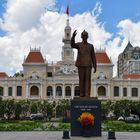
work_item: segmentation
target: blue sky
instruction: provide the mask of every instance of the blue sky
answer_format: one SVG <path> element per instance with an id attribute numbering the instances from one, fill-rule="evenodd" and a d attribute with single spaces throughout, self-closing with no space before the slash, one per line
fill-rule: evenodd
<path id="1" fill-rule="evenodd" d="M 140 0 L 69 0 L 70 10 L 70 15 L 72 16 L 78 13 L 82 13 L 86 11 L 92 11 L 93 7 L 95 6 L 96 2 L 100 2 L 102 5 L 102 14 L 100 15 L 98 20 L 105 23 L 105 27 L 108 31 L 115 32 L 117 31 L 116 26 L 120 20 L 126 19 L 128 18 L 134 21 L 139 21 L 140 19 L 140 9 L 139 4 L 140 6 Z M 62 6 L 66 6 L 68 0 L 57 0 L 57 6 L 59 10 Z"/>
<path id="2" fill-rule="evenodd" d="M 133 46 L 140 46 L 140 6 L 140 0 L 4 0 L 0 0 L 0 57 L 1 55 L 0 64 L 0 71 L 4 71 L 9 74 L 13 74 L 17 71 L 22 69 L 22 65 L 24 56 L 27 56 L 30 50 L 30 46 L 32 48 L 41 46 L 41 51 L 44 57 L 46 57 L 47 61 L 50 62 L 54 61 L 55 62 L 61 59 L 61 53 L 63 44 L 62 39 L 64 35 L 64 29 L 66 25 L 66 21 L 67 17 L 65 13 L 68 2 L 69 1 L 70 13 L 70 25 L 73 30 L 77 29 L 78 33 L 76 38 L 76 42 L 80 40 L 80 34 L 85 28 L 89 34 L 89 42 L 93 43 L 93 44 L 97 50 L 101 48 L 105 49 L 108 55 L 111 59 L 114 65 L 114 73 L 117 73 L 117 67 L 116 69 L 117 59 L 118 55 L 123 51 L 129 40 Z"/>
<path id="3" fill-rule="evenodd" d="M 5 11 L 5 0 L 0 0 L 0 17 L 2 18 L 3 15 Z M 4 36 L 5 34 L 5 32 L 4 31 L 0 29 L 0 36 Z"/>

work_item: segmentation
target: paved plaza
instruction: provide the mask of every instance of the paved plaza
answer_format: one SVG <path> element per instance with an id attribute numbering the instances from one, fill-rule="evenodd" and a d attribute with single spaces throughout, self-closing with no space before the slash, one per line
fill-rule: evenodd
<path id="1" fill-rule="evenodd" d="M 62 136 L 63 132 L 37 132 L 33 131 L 35 132 L 0 132 L 0 140 L 62 140 Z M 138 132 L 117 132 L 116 135 L 116 140 L 140 140 L 140 133 Z M 87 139 L 91 140 L 107 140 L 107 132 L 103 132 L 102 135 L 102 137 L 93 137 Z M 72 137 L 69 139 L 74 140 L 85 140 L 88 138 L 78 137 Z"/>

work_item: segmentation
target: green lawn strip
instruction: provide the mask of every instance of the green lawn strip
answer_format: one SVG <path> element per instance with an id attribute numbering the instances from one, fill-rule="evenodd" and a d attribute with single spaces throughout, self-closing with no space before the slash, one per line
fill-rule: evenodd
<path id="1" fill-rule="evenodd" d="M 70 130 L 70 123 L 54 122 L 38 121 L 32 121 L 26 120 L 28 121 L 21 121 L 13 120 L 7 121 L 8 120 L 4 121 L 0 121 L 0 131 L 57 131 Z M 104 121 L 102 124 L 102 131 L 107 131 L 111 129 L 115 131 L 119 131 L 123 132 L 127 131 L 128 132 L 140 132 L 140 123 L 134 123 L 136 124 L 130 123 L 126 123 L 122 121 Z"/>
<path id="2" fill-rule="evenodd" d="M 103 131 L 107 131 L 111 129 L 111 130 L 124 132 L 126 131 L 129 132 L 127 131 L 132 132 L 140 132 L 140 124 L 133 123 L 135 124 L 131 123 L 126 123 L 122 121 L 104 121 L 106 122 L 102 123 L 102 129 Z"/>
<path id="3" fill-rule="evenodd" d="M 0 131 L 33 131 L 34 129 L 39 127 L 44 122 L 38 121 L 19 121 L 11 120 L 9 121 L 0 121 Z"/>
<path id="4" fill-rule="evenodd" d="M 2 120 L 4 121 L 0 121 L 0 131 L 57 131 L 70 130 L 70 125 L 69 123 L 55 122 L 38 121 L 28 121 L 30 120 L 26 121 L 10 120 Z"/>
<path id="5" fill-rule="evenodd" d="M 36 130 L 50 131 L 57 131 L 70 130 L 70 123 L 64 123 L 60 122 L 62 123 L 50 122 L 45 122 L 47 123 L 43 123 L 40 127 L 35 129 Z"/>

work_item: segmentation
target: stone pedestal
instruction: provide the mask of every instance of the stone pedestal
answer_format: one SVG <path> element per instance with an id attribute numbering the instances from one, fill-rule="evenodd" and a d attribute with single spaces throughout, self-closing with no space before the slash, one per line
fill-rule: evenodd
<path id="1" fill-rule="evenodd" d="M 95 116 L 94 125 L 92 125 L 89 136 L 94 137 L 92 136 L 98 137 L 96 136 L 101 136 L 101 101 L 94 99 L 88 98 L 82 99 L 78 98 L 80 99 L 75 99 L 71 101 L 71 136 L 83 136 L 83 128 L 79 121 L 78 120 L 78 119 L 83 112 L 88 112 L 94 115 Z"/>

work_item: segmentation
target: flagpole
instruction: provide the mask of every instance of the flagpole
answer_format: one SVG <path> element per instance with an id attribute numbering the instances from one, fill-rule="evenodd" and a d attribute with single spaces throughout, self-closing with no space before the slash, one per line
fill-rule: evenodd
<path id="1" fill-rule="evenodd" d="M 66 11 L 67 17 L 67 26 L 69 26 L 69 0 L 68 2 Z"/>

